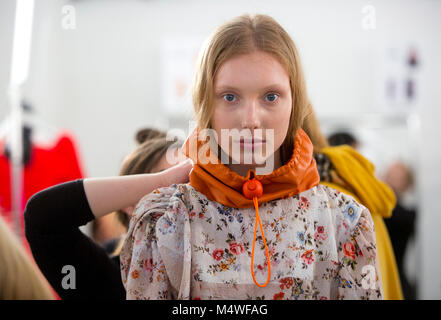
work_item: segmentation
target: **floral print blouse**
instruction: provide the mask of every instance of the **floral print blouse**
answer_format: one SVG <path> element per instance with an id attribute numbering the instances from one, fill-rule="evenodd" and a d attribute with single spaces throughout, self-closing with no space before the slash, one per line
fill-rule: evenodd
<path id="1" fill-rule="evenodd" d="M 271 261 L 271 277 L 267 287 L 260 288 L 254 283 L 251 273 L 251 255 L 255 218 L 255 208 L 239 209 L 228 207 L 207 198 L 188 184 L 180 184 L 156 190 L 143 198 L 137 205 L 132 217 L 120 257 L 122 277 L 128 299 L 310 299 L 318 300 L 335 299 L 383 299 L 373 223 L 369 211 L 351 197 L 323 185 L 318 185 L 293 197 L 275 200 L 261 204 L 259 210 Z M 263 240 L 258 227 L 254 263 L 255 279 L 262 284 L 266 282 L 268 268 Z"/>

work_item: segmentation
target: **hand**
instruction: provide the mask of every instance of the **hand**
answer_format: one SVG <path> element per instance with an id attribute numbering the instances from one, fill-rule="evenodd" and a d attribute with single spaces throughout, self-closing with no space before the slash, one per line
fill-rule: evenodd
<path id="1" fill-rule="evenodd" d="M 189 178 L 191 171 L 193 168 L 193 164 L 192 160 L 188 159 L 170 168 L 159 173 L 163 181 L 164 186 L 169 186 L 173 184 L 180 184 L 189 182 Z"/>

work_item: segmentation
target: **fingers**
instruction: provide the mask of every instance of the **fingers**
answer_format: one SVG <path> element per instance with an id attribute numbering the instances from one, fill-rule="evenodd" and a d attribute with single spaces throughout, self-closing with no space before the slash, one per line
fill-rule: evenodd
<path id="1" fill-rule="evenodd" d="M 181 169 L 180 173 L 182 173 L 182 179 L 181 183 L 185 183 L 189 181 L 190 174 L 192 169 L 193 169 L 193 161 L 190 159 L 188 159 L 182 163 Z"/>
<path id="2" fill-rule="evenodd" d="M 178 184 L 183 183 L 188 183 L 190 174 L 193 167 L 193 162 L 190 158 L 166 170 L 161 173 L 164 177 L 166 182 L 166 185 Z"/>

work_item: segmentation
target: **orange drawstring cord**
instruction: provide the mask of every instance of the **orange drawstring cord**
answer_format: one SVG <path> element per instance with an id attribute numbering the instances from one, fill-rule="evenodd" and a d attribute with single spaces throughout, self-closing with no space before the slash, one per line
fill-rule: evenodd
<path id="1" fill-rule="evenodd" d="M 252 252 L 251 263 L 251 269 L 252 277 L 256 285 L 260 287 L 265 287 L 269 282 L 271 274 L 271 264 L 269 254 L 265 237 L 259 213 L 258 197 L 260 197 L 263 193 L 263 188 L 261 183 L 257 180 L 253 178 L 253 179 L 246 181 L 243 186 L 243 192 L 245 196 L 249 199 L 253 199 L 254 206 L 256 211 L 256 218 L 254 231 Z M 268 274 L 266 282 L 262 285 L 258 283 L 255 277 L 254 272 L 254 260 L 255 246 L 257 230 L 257 223 L 259 223 L 260 228 L 265 248 L 266 255 L 268 263 Z"/>

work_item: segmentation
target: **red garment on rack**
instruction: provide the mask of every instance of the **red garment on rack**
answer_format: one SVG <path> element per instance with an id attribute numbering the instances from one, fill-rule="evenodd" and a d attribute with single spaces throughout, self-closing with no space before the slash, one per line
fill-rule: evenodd
<path id="1" fill-rule="evenodd" d="M 60 183 L 82 178 L 84 177 L 83 168 L 80 162 L 79 154 L 77 150 L 75 140 L 72 135 L 64 130 L 58 137 L 54 145 L 50 146 L 40 146 L 33 143 L 30 160 L 24 169 L 23 192 L 22 206 L 20 211 L 21 215 L 22 233 L 24 242 L 28 250 L 27 243 L 24 238 L 24 225 L 23 212 L 28 199 L 34 194 L 42 190 Z M 1 213 L 8 224 L 13 224 L 13 217 L 11 211 L 10 160 L 4 155 L 4 142 L 0 140 L 0 209 Z"/>
<path id="2" fill-rule="evenodd" d="M 32 143 L 31 157 L 29 162 L 24 169 L 23 178 L 23 195 L 20 212 L 21 216 L 21 227 L 22 243 L 25 249 L 33 260 L 29 245 L 25 237 L 24 228 L 24 218 L 23 213 L 27 202 L 32 195 L 42 190 L 60 183 L 82 178 L 84 177 L 84 172 L 77 149 L 75 140 L 72 135 L 65 131 L 59 134 L 54 145 L 50 146 L 40 146 Z M 0 213 L 9 225 L 13 227 L 13 218 L 11 210 L 11 183 L 10 162 L 4 153 L 4 141 L 0 141 Z M 60 299 L 56 292 L 52 289 L 55 299 Z"/>

